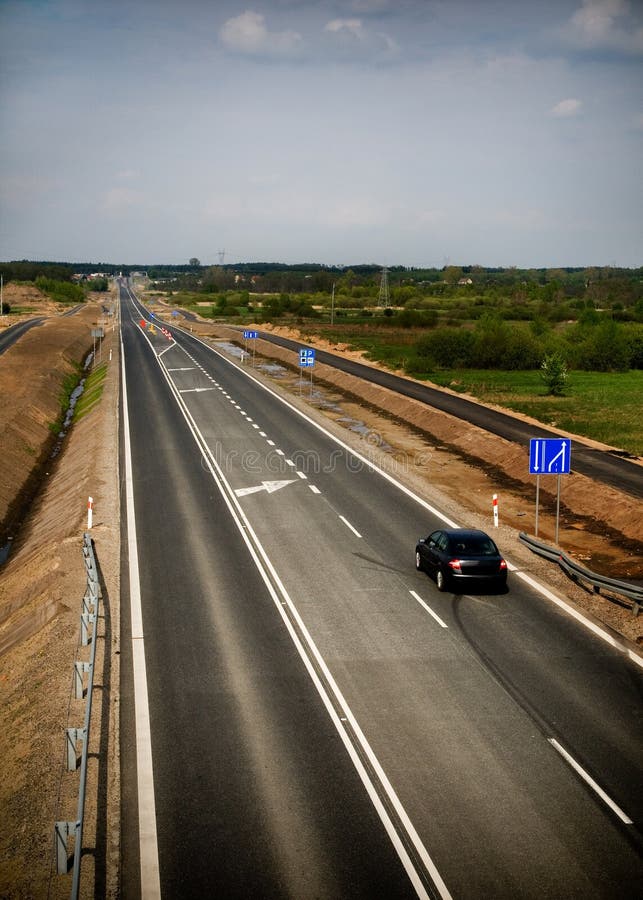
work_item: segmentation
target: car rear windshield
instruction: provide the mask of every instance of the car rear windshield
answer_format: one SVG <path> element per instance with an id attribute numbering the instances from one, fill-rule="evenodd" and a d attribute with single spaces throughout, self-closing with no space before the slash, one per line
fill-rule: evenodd
<path id="1" fill-rule="evenodd" d="M 464 538 L 456 538 L 451 540 L 450 545 L 451 552 L 464 555 L 487 556 L 492 556 L 497 555 L 497 549 L 491 539 L 484 537 L 471 536 Z"/>

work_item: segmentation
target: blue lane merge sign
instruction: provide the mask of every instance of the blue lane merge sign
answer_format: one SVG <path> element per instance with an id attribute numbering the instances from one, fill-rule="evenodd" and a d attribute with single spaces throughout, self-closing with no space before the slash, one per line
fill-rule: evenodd
<path id="1" fill-rule="evenodd" d="M 571 440 L 564 438 L 557 438 L 553 439 L 530 439 L 530 453 L 529 474 L 569 474 L 571 459 Z"/>
<path id="2" fill-rule="evenodd" d="M 257 339 L 258 335 L 258 331 L 246 330 L 243 332 L 244 339 Z"/>

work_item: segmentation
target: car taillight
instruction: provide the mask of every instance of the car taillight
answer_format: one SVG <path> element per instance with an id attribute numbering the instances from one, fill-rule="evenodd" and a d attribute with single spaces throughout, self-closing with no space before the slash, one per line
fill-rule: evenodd
<path id="1" fill-rule="evenodd" d="M 449 567 L 453 570 L 457 572 L 461 572 L 461 563 L 459 559 L 453 559 L 448 562 Z"/>
<path id="2" fill-rule="evenodd" d="M 505 560 L 501 558 L 499 566 L 501 571 L 503 571 L 507 569 L 507 564 Z"/>

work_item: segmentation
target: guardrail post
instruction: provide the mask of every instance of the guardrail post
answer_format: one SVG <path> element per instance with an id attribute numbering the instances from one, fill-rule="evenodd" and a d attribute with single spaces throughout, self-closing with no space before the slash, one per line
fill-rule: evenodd
<path id="1" fill-rule="evenodd" d="M 66 728 L 67 754 L 67 771 L 75 771 L 77 768 L 77 741 L 81 740 L 85 741 L 86 732 L 86 728 Z"/>
<path id="2" fill-rule="evenodd" d="M 61 821 L 55 822 L 54 831 L 55 849 L 57 865 L 57 874 L 67 874 L 69 867 L 68 837 L 76 835 L 77 822 Z"/>
<path id="3" fill-rule="evenodd" d="M 86 647 L 89 643 L 89 626 L 96 621 L 96 615 L 93 613 L 81 613 L 81 644 Z"/>
<path id="4" fill-rule="evenodd" d="M 84 691 L 83 680 L 83 673 L 91 672 L 91 663 L 83 661 L 76 661 L 74 664 L 74 693 L 75 699 L 82 699 Z"/>

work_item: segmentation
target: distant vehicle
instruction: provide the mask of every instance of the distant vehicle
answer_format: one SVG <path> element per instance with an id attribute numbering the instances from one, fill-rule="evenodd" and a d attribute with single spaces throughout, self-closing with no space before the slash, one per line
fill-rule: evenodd
<path id="1" fill-rule="evenodd" d="M 492 538 L 483 531 L 463 529 L 442 529 L 433 532 L 427 538 L 417 541 L 415 557 L 417 570 L 424 570 L 435 579 L 438 590 L 443 591 L 450 587 L 462 588 L 466 585 L 477 582 L 492 585 L 496 588 L 504 588 L 507 580 L 507 565 Z"/>

